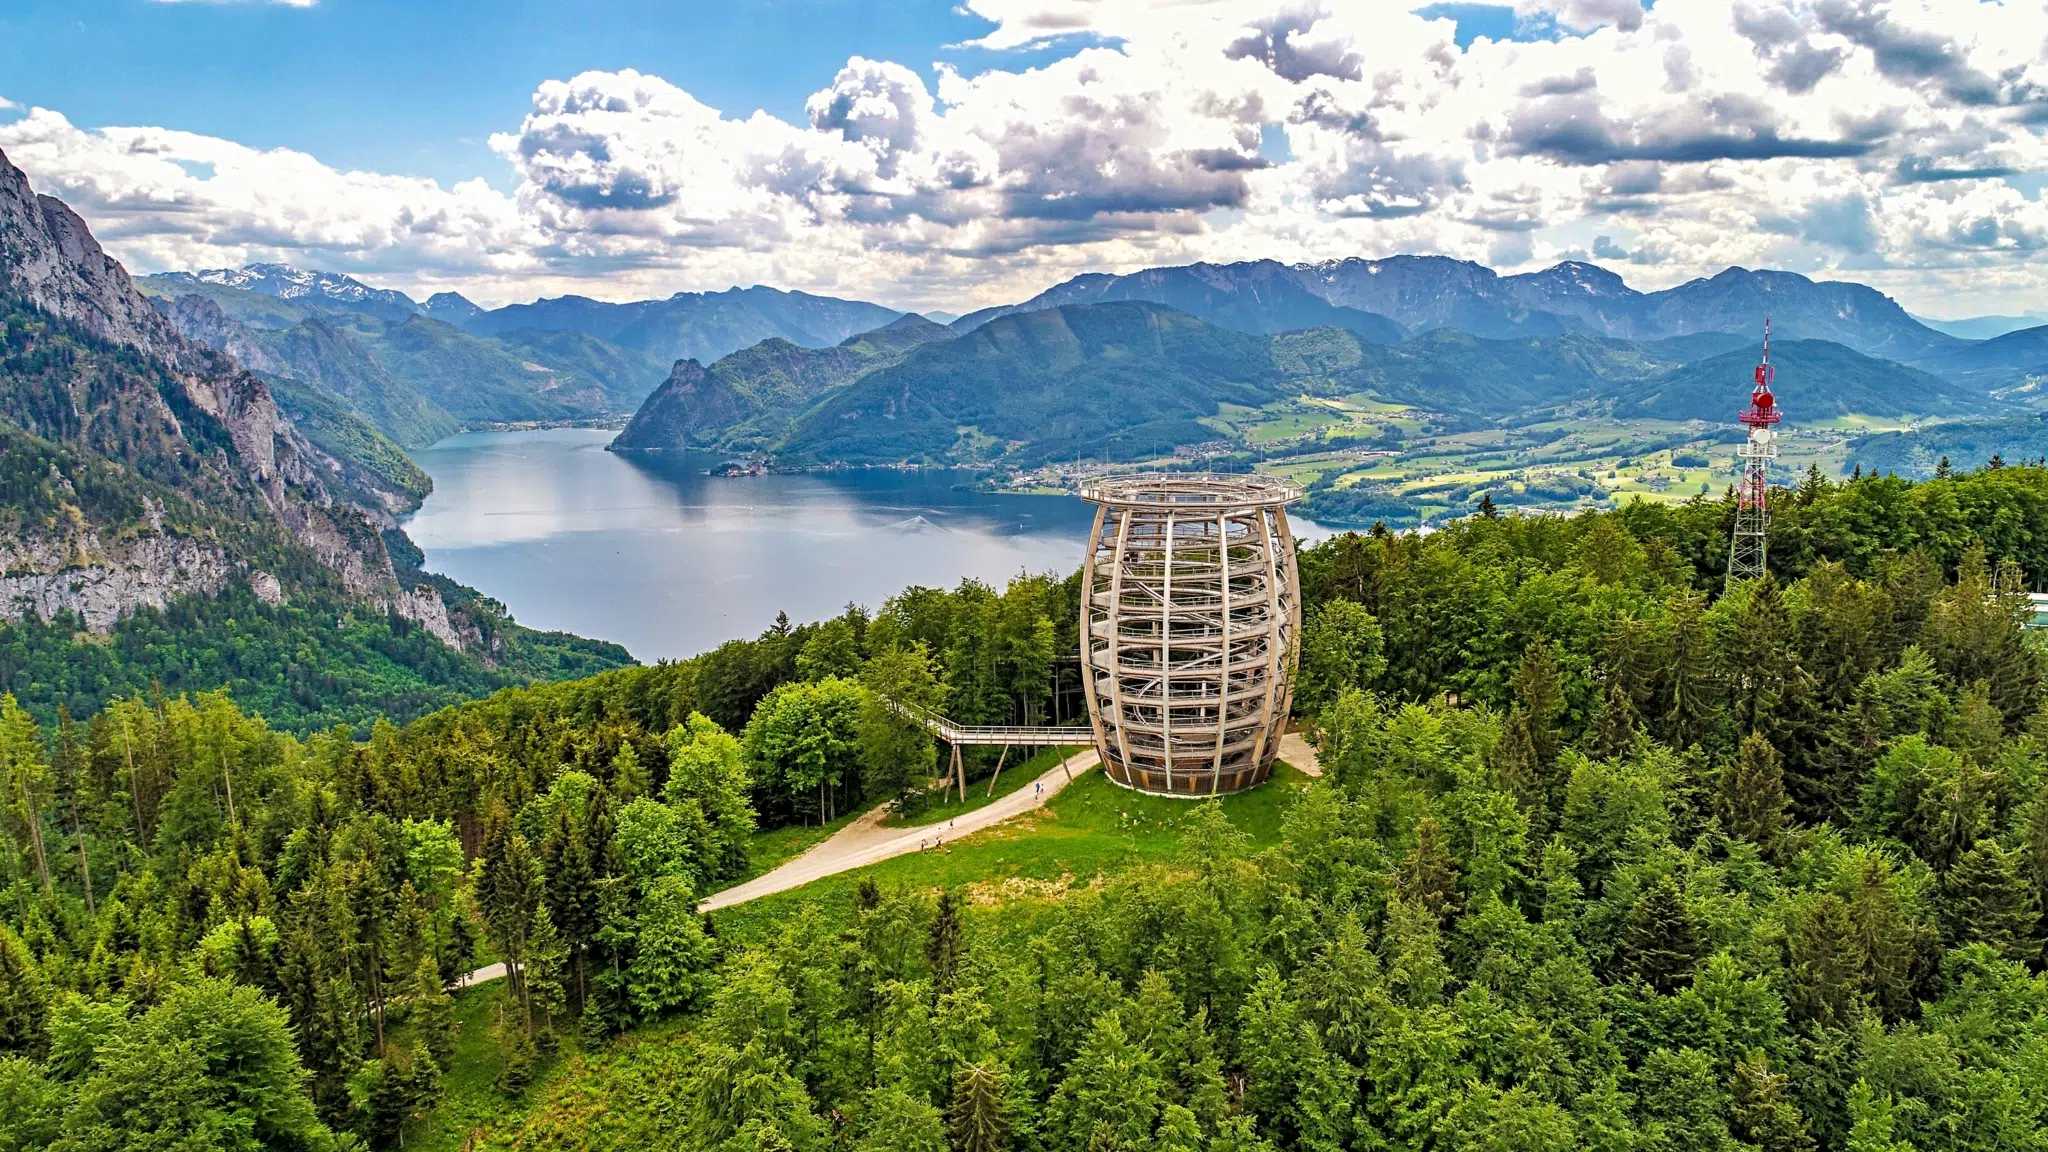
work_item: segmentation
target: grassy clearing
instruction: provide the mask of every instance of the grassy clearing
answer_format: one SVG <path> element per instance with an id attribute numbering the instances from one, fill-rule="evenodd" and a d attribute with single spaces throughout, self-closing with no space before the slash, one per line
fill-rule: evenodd
<path id="1" fill-rule="evenodd" d="M 1056 795 L 1044 809 L 966 838 L 944 851 L 901 856 L 713 914 L 720 933 L 736 940 L 757 938 L 799 906 L 815 902 L 835 916 L 845 911 L 863 877 L 885 886 L 940 887 L 973 885 L 978 893 L 1048 894 L 1141 864 L 1168 860 L 1177 852 L 1179 822 L 1193 806 L 1191 801 L 1148 796 L 1118 787 L 1099 771 L 1092 771 Z M 1233 823 L 1260 847 L 1277 841 L 1284 806 L 1309 779 L 1291 766 L 1279 765 L 1271 782 L 1250 792 L 1219 801 Z"/>
<path id="2" fill-rule="evenodd" d="M 525 1109 L 536 1089 L 512 1096 L 500 1091 L 495 1084 L 501 1057 L 494 1020 L 506 988 L 503 981 L 494 981 L 455 993 L 455 1009 L 460 1028 L 455 1051 L 443 1079 L 440 1103 L 430 1112 L 405 1127 L 403 1147 L 420 1152 L 466 1149 L 473 1134 Z M 536 1085 L 551 1076 L 561 1062 L 561 1053 L 536 1067 Z"/>
<path id="3" fill-rule="evenodd" d="M 668 1119 L 680 1125 L 681 1101 L 674 1090 L 686 1071 L 674 1062 L 687 1050 L 672 1042 L 694 1022 L 688 1018 L 661 1021 L 640 1028 L 596 1050 L 585 1050 L 569 1028 L 559 1050 L 536 1065 L 534 1080 L 522 1093 L 506 1094 L 495 1086 L 500 1056 L 492 1022 L 504 986 L 499 982 L 469 990 L 457 998 L 463 1028 L 438 1107 L 407 1126 L 401 1146 L 411 1152 L 464 1152 L 492 1148 L 545 1149 L 606 1149 L 630 1146 L 624 1134 Z"/>

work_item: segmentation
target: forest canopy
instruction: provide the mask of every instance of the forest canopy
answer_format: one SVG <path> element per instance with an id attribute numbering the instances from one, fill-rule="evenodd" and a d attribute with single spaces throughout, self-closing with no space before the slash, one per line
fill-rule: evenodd
<path id="1" fill-rule="evenodd" d="M 2036 1147 L 2047 1116 L 2048 711 L 2025 591 L 2048 570 L 2048 470 L 2000 468 L 1917 484 L 1879 476 L 1779 491 L 1770 576 L 1724 591 L 1726 505 L 1709 502 L 1559 517 L 1481 516 L 1429 535 L 1340 535 L 1301 554 L 1306 607 L 1299 705 L 1324 767 L 1259 841 L 1212 803 L 1182 808 L 1173 860 L 1117 867 L 1032 896 L 862 883 L 850 903 L 811 904 L 742 934 L 695 902 L 750 873 L 762 832 L 927 797 L 935 749 L 874 702 L 905 694 L 970 722 L 1072 720 L 1076 581 L 1051 577 L 906 591 L 876 609 L 768 631 L 692 660 L 501 692 L 400 724 L 289 736 L 220 693 L 127 695 L 91 715 L 42 724 L 10 699 L 0 705 L 7 896 L 0 913 L 0 1148 L 386 1148 L 442 1098 L 457 1071 L 455 981 L 486 962 L 507 966 L 484 1074 L 515 1100 L 569 1047 L 618 1055 L 581 1073 L 598 1099 L 656 1085 L 661 1106 L 610 1110 L 607 1141 L 689 1149 L 1856 1149 Z M 546 1110 L 490 1136 L 491 1146 L 552 1147 Z"/>

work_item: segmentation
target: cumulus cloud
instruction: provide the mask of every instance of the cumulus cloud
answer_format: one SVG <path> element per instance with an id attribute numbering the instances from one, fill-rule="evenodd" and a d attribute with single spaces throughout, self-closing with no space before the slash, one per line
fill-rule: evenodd
<path id="1" fill-rule="evenodd" d="M 1610 25 L 1622 31 L 1634 31 L 1641 27 L 1644 16 L 1642 0 L 1516 0 L 1515 9 L 1519 16 L 1545 16 L 1570 29 L 1587 30 Z"/>
<path id="2" fill-rule="evenodd" d="M 2048 8 L 1934 0 L 1516 0 L 1525 35 L 1460 44 L 1452 20 L 1421 16 L 1394 0 L 967 0 L 963 9 L 991 23 L 981 49 L 1060 44 L 1051 62 L 968 71 L 911 60 L 850 59 L 804 100 L 802 117 L 736 116 L 704 104 L 672 76 L 596 71 L 540 84 L 525 115 L 490 140 L 511 175 L 508 191 L 333 169 L 310 156 L 158 128 L 78 128 L 58 110 L 35 109 L 0 126 L 0 145 L 45 189 L 75 202 L 122 257 L 146 269 L 282 258 L 503 301 L 568 290 L 616 298 L 761 282 L 953 310 L 1018 298 L 1080 271 L 1259 257 L 1305 260 L 1414 251 L 1531 266 L 1582 253 L 1637 266 L 1649 287 L 1741 263 L 1854 272 L 1908 299 L 1991 293 L 2038 307 L 2048 279 L 2034 259 L 2048 233 L 2048 203 L 2024 191 L 2048 166 Z"/>

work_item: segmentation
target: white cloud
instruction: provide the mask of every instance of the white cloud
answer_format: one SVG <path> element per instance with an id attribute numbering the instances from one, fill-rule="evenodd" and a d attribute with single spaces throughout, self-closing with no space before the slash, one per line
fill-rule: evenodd
<path id="1" fill-rule="evenodd" d="M 1061 39 L 1071 53 L 1051 63 L 970 73 L 855 57 L 807 99 L 802 121 L 724 115 L 664 77 L 596 71 L 541 84 L 524 119 L 491 139 L 513 176 L 511 192 L 328 168 L 312 157 L 157 128 L 82 129 L 44 108 L 0 126 L 0 146 L 45 189 L 75 202 L 116 253 L 145 269 L 280 259 L 345 270 L 418 291 L 455 286 L 492 301 L 567 291 L 618 298 L 758 282 L 952 309 L 1017 298 L 1076 272 L 1208 259 L 1315 259 L 1412 251 L 1531 266 L 1592 251 L 1650 287 L 1744 263 L 1866 279 L 1926 311 L 2048 305 L 2048 206 L 2037 191 L 2048 162 L 2048 8 L 1967 0 L 1736 0 L 1521 0 L 1518 11 L 1555 32 L 1543 40 L 1457 44 L 1450 19 L 1424 19 L 1391 0 L 965 0 L 996 27 L 977 43 L 999 50 Z"/>

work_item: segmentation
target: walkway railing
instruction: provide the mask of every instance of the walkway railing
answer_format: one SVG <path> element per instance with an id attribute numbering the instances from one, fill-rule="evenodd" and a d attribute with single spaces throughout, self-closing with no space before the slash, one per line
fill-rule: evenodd
<path id="1" fill-rule="evenodd" d="M 1093 742 L 1092 728 L 1086 725 L 1048 726 L 1002 725 L 962 725 L 921 706 L 885 699 L 886 707 L 921 725 L 938 738 L 950 744 L 984 746 L 1051 746 Z"/>
<path id="2" fill-rule="evenodd" d="M 964 802 L 966 781 L 960 749 L 964 746 L 1002 746 L 1004 750 L 990 779 L 988 794 L 992 796 L 1010 746 L 1045 747 L 1094 743 L 1092 726 L 962 725 L 924 707 L 883 697 L 884 705 L 899 715 L 921 725 L 951 747 L 948 775 L 952 776 Z"/>

